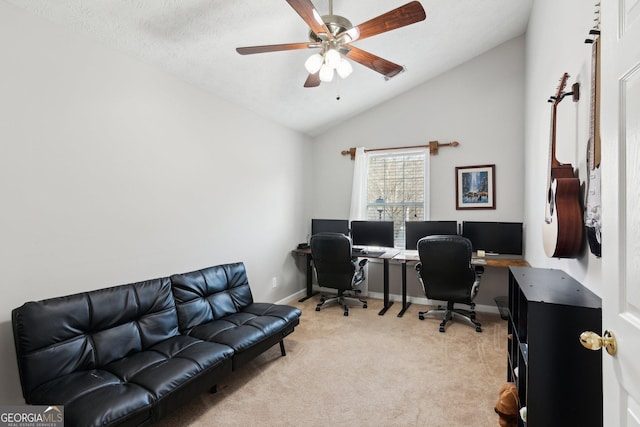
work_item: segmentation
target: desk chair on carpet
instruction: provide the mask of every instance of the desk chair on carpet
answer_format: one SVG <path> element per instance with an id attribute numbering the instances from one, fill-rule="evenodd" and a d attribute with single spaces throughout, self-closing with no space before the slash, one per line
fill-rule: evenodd
<path id="1" fill-rule="evenodd" d="M 356 288 L 365 281 L 364 266 L 367 262 L 367 258 L 359 261 L 353 258 L 350 238 L 341 233 L 318 233 L 311 237 L 310 246 L 318 283 L 322 287 L 337 289 L 338 293 L 334 296 L 322 296 L 319 303 L 316 307 L 316 312 L 329 305 L 336 303 L 340 304 L 344 309 L 344 316 L 349 316 L 347 301 L 355 302 L 367 309 L 367 301 L 353 296 L 344 295 L 346 291 L 351 291 L 356 295 L 361 291 Z"/>
<path id="2" fill-rule="evenodd" d="M 439 329 L 440 332 L 445 332 L 445 327 L 448 321 L 458 317 L 475 326 L 477 333 L 482 331 L 481 325 L 476 319 L 474 298 L 478 292 L 481 274 L 485 271 L 482 266 L 471 266 L 472 247 L 471 243 L 467 238 L 457 235 L 434 235 L 422 238 L 417 243 L 420 262 L 416 267 L 418 278 L 428 299 L 448 302 L 446 307 L 440 306 L 436 309 L 419 313 L 419 319 L 423 320 L 426 315 L 442 313 L 443 319 Z M 469 310 L 454 307 L 455 304 L 464 304 L 470 306 Z"/>

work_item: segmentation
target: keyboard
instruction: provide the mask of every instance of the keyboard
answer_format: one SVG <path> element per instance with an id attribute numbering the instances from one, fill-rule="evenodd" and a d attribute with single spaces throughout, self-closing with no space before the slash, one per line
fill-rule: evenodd
<path id="1" fill-rule="evenodd" d="M 373 256 L 379 256 L 385 253 L 387 251 L 383 250 L 369 250 L 365 252 L 367 253 L 365 254 Z"/>
<path id="2" fill-rule="evenodd" d="M 380 256 L 387 252 L 386 250 L 378 250 L 370 249 L 366 248 L 352 247 L 352 255 L 356 256 L 361 255 L 363 255 L 375 257 Z"/>

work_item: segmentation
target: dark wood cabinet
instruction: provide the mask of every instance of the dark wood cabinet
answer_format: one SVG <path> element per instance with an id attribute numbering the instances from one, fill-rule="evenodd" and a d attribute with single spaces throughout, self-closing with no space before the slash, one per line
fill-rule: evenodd
<path id="1" fill-rule="evenodd" d="M 509 292 L 508 357 L 507 380 L 516 383 L 521 408 L 526 406 L 526 422 L 521 418 L 518 425 L 527 427 L 576 426 L 602 426 L 602 355 L 600 351 L 587 350 L 579 343 L 579 336 L 583 331 L 590 330 L 600 334 L 602 330 L 601 299 L 562 270 L 524 267 L 509 267 Z"/>

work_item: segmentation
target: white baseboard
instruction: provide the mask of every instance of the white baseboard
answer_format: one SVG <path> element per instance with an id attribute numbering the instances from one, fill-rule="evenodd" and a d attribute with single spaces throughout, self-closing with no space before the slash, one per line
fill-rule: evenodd
<path id="1" fill-rule="evenodd" d="M 291 295 L 280 300 L 275 302 L 275 304 L 288 304 L 294 301 L 296 301 L 306 296 L 306 288 L 305 288 Z"/>

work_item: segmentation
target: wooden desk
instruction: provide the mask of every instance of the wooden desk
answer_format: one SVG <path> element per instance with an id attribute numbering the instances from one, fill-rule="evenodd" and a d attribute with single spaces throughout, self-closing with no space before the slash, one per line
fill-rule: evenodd
<path id="1" fill-rule="evenodd" d="M 354 253 L 354 257 L 374 259 L 383 259 L 383 307 L 378 314 L 383 316 L 389 308 L 393 305 L 393 301 L 390 301 L 389 294 L 389 260 L 397 256 L 399 251 L 391 249 L 390 250 L 380 255 L 365 253 Z M 317 294 L 313 292 L 312 285 L 313 270 L 312 269 L 312 257 L 310 248 L 304 249 L 295 249 L 291 251 L 295 255 L 304 255 L 306 258 L 306 283 L 307 295 L 299 300 L 300 303 Z"/>
<path id="2" fill-rule="evenodd" d="M 510 266 L 529 266 L 528 262 L 520 256 L 514 255 L 488 255 L 482 258 L 478 257 L 473 253 L 471 264 L 476 265 L 494 267 L 501 267 L 506 268 Z M 408 262 L 413 262 L 417 264 L 420 260 L 417 250 L 405 250 L 397 254 L 393 259 L 402 262 L 402 308 L 397 316 L 401 318 L 412 303 L 407 302 L 406 281 L 406 267 Z"/>

